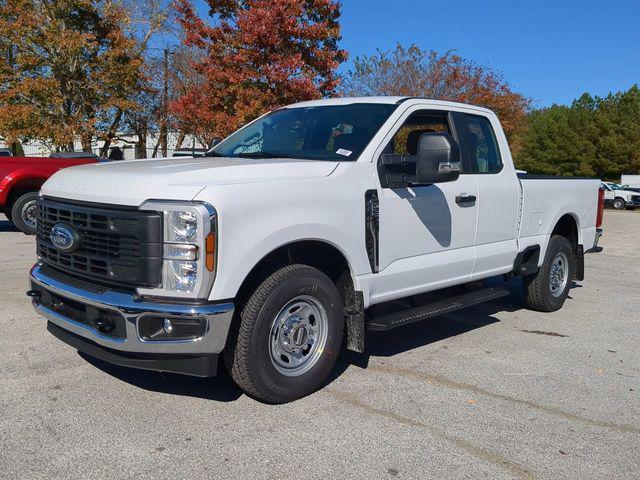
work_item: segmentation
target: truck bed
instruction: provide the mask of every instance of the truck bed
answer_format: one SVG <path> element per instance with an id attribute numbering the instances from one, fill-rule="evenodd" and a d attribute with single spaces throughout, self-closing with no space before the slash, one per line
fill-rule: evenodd
<path id="1" fill-rule="evenodd" d="M 596 221 L 598 206 L 598 191 L 600 184 L 600 180 L 587 178 L 517 174 L 521 185 L 522 199 L 518 234 L 520 251 L 530 245 L 540 245 L 545 252 L 549 235 L 560 218 L 566 215 L 570 215 L 578 222 L 578 243 L 583 245 L 586 251 L 594 246 L 596 234 Z"/>

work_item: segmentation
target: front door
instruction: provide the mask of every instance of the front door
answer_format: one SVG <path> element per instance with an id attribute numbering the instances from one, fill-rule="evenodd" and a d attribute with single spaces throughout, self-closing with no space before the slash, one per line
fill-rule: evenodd
<path id="1" fill-rule="evenodd" d="M 468 281 L 471 277 L 475 259 L 474 245 L 476 229 L 477 205 L 472 199 L 479 195 L 475 175 L 467 175 L 463 172 L 456 181 L 430 185 L 393 188 L 385 186 L 384 169 L 380 167 L 381 185 L 379 204 L 379 269 L 371 297 L 372 304 Z M 406 112 L 399 127 L 383 152 L 413 156 L 416 152 L 419 138 L 422 133 L 440 131 L 452 132 L 448 111 L 426 110 L 414 107 Z"/>

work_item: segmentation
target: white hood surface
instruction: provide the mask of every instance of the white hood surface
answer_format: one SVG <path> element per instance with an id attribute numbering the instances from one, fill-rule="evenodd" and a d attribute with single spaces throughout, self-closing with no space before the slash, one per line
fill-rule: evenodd
<path id="1" fill-rule="evenodd" d="M 46 196 L 100 203 L 113 203 L 122 205 L 137 206 L 149 199 L 184 200 L 192 200 L 203 188 L 218 185 L 311 179 L 329 176 L 337 168 L 338 162 L 288 159 L 259 159 L 194 157 L 177 157 L 171 158 L 138 160 L 96 163 L 63 169 L 54 175 L 42 186 L 41 193 Z"/>

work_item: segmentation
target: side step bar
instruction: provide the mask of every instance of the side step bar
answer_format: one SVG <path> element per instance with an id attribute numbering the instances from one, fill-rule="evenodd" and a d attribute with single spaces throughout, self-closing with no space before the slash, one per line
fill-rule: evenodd
<path id="1" fill-rule="evenodd" d="M 388 314 L 370 318 L 366 324 L 367 330 L 376 331 L 385 331 L 420 321 L 432 317 L 448 313 L 509 295 L 511 291 L 504 287 L 490 287 L 484 289 L 437 301 L 424 305 L 395 312 Z"/>

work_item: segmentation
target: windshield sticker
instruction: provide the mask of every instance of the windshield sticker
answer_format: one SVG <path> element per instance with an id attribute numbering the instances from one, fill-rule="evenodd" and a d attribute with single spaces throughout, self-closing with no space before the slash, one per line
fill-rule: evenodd
<path id="1" fill-rule="evenodd" d="M 347 156 L 347 157 L 351 155 L 352 153 L 352 151 L 341 148 L 337 150 L 336 153 L 340 155 Z"/>

